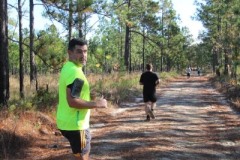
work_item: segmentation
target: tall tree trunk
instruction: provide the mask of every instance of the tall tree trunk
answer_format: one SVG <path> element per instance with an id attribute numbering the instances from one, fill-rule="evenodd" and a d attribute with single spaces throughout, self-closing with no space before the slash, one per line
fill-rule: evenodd
<path id="1" fill-rule="evenodd" d="M 143 26 L 143 41 L 142 54 L 142 72 L 144 72 L 145 68 L 145 30 Z"/>
<path id="2" fill-rule="evenodd" d="M 69 42 L 72 38 L 72 33 L 73 19 L 73 10 L 72 12 L 73 5 L 72 0 L 70 0 L 69 5 L 69 11 L 68 26 L 68 40 Z"/>
<path id="3" fill-rule="evenodd" d="M 119 54 L 122 59 L 123 56 L 123 39 L 124 37 L 122 35 L 123 28 L 121 24 L 120 23 L 119 28 L 120 39 L 119 46 Z"/>
<path id="4" fill-rule="evenodd" d="M 169 42 L 170 44 L 171 34 L 170 36 L 171 32 L 170 29 L 171 31 L 171 29 L 169 24 L 172 22 L 169 22 L 167 32 L 168 32 L 167 39 L 167 48 L 171 47 L 170 46 L 170 45 Z M 170 61 L 169 54 L 170 54 L 168 50 L 167 54 L 168 53 L 166 56 L 166 69 L 168 73 L 170 70 Z"/>
<path id="5" fill-rule="evenodd" d="M 214 47 L 213 46 L 212 52 L 213 57 L 212 60 L 213 65 L 212 63 L 213 70 L 214 74 L 216 71 L 219 72 L 219 67 L 218 64 L 219 66 L 218 60 L 218 52 L 216 48 Z M 218 68 L 215 67 L 217 67 L 218 65 Z"/>
<path id="6" fill-rule="evenodd" d="M 224 75 L 229 75 L 229 58 L 227 49 L 224 49 Z"/>
<path id="7" fill-rule="evenodd" d="M 7 106 L 7 102 L 9 98 L 9 77 L 8 58 L 8 42 L 7 38 L 8 34 L 8 25 L 7 6 L 7 0 L 1 0 L 0 3 L 0 11 L 1 9 L 0 16 L 0 56 L 0 105 Z"/>
<path id="8" fill-rule="evenodd" d="M 22 25 L 22 7 L 21 0 L 18 0 L 18 9 L 19 25 L 19 54 L 20 58 L 19 59 L 19 64 L 20 72 L 19 70 L 20 86 L 20 97 L 23 98 L 24 98 L 24 71 L 23 62 L 24 58 L 23 49 L 23 40 Z"/>
<path id="9" fill-rule="evenodd" d="M 230 45 L 228 40 L 226 40 L 224 41 L 223 42 L 223 48 L 225 60 L 224 63 L 224 74 L 227 75 L 231 75 L 231 69 L 229 68 L 231 68 L 230 64 L 231 66 L 230 62 L 232 61 L 232 56 L 230 50 Z M 227 33 L 230 29 L 230 27 L 229 27 L 227 22 L 225 22 L 225 26 L 224 29 L 225 29 L 224 33 L 226 34 L 223 36 L 227 38 L 225 39 L 229 39 L 226 37 L 228 37 L 228 33 Z"/>
<path id="10" fill-rule="evenodd" d="M 36 68 L 35 59 L 33 48 L 34 44 L 34 7 L 33 0 L 30 0 L 30 4 L 29 2 L 30 8 L 30 83 L 32 87 L 35 83 L 35 89 L 38 90 L 37 77 L 37 72 Z"/>
<path id="11" fill-rule="evenodd" d="M 216 43 L 214 47 L 216 46 L 216 49 L 214 50 L 216 54 L 215 56 L 216 60 L 215 58 L 216 63 L 218 66 L 223 64 L 222 63 L 221 61 L 219 65 L 219 57 L 222 62 L 222 57 L 221 59 L 222 55 L 221 50 L 217 45 Z M 221 11 L 218 11 L 217 16 L 217 33 L 219 33 L 223 32 L 220 30 L 222 30 L 221 23 L 222 19 L 221 21 L 220 12 Z M 221 35 L 219 34 L 218 34 L 217 39 L 217 43 L 221 44 L 220 39 L 221 39 Z M 218 69 L 219 71 L 219 66 Z"/>
<path id="12" fill-rule="evenodd" d="M 125 47 L 124 60 L 125 62 L 126 70 L 129 71 L 129 59 L 130 43 L 129 45 L 130 41 L 130 26 L 129 28 L 128 24 L 126 24 L 126 28 L 125 41 Z M 128 0 L 128 10 L 129 10 L 131 5 L 130 0 Z M 128 19 L 130 18 L 128 14 Z"/>
<path id="13" fill-rule="evenodd" d="M 83 17 L 82 13 L 79 12 L 78 15 L 78 24 L 79 22 L 78 26 L 79 24 L 78 28 L 79 34 L 79 38 L 84 38 L 83 35 L 83 24 L 82 26 L 83 22 Z"/>
<path id="14" fill-rule="evenodd" d="M 131 31 L 129 34 L 129 71 L 131 74 L 132 70 L 132 58 L 131 55 L 132 57 L 131 50 Z"/>
<path id="15" fill-rule="evenodd" d="M 126 28 L 125 43 L 125 50 L 124 57 L 126 69 L 128 72 L 129 68 L 129 53 L 130 47 L 129 46 L 130 38 L 129 33 L 130 31 L 128 30 L 130 30 L 128 26 L 126 24 Z"/>
<path id="16" fill-rule="evenodd" d="M 162 35 L 162 39 L 164 36 L 164 15 L 165 17 L 164 13 L 165 11 L 164 10 L 164 6 L 163 8 L 164 4 L 163 6 L 164 2 L 165 1 L 160 2 L 162 3 L 162 9 L 161 7 L 162 11 L 162 16 L 161 14 L 162 18 L 161 16 L 162 29 L 161 33 Z M 163 44 L 163 40 L 161 43 L 161 57 L 160 58 L 161 62 L 160 71 L 163 72 L 163 66 L 164 59 L 164 55 L 163 51 L 164 53 Z"/>

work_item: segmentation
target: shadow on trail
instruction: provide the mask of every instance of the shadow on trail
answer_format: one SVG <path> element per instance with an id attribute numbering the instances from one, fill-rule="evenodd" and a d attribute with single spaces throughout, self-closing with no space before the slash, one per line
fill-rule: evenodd
<path id="1" fill-rule="evenodd" d="M 187 135 L 184 138 L 182 135 L 178 136 L 175 134 L 165 134 L 160 131 L 156 132 L 144 132 L 144 131 L 136 133 L 137 132 L 123 131 L 112 132 L 103 136 L 93 138 L 96 140 L 92 144 L 92 153 L 96 153 L 102 159 L 108 159 L 107 156 L 112 157 L 111 159 L 131 160 L 136 159 L 141 160 L 145 159 L 160 160 L 164 158 L 175 160 L 176 159 L 210 159 L 221 159 L 220 156 L 215 154 L 215 152 L 223 152 L 227 150 L 236 151 L 239 149 L 238 147 L 226 146 L 213 142 L 209 144 L 200 145 L 197 141 L 197 138 L 201 140 L 201 136 L 191 136 L 192 139 L 196 139 L 196 143 L 192 143 L 188 142 Z M 225 158 L 234 157 L 238 157 L 240 154 L 238 153 L 234 155 L 229 154 L 225 154 Z M 157 141 L 152 137 L 157 134 L 159 136 L 164 137 Z M 183 138 L 187 139 L 185 143 L 180 142 L 180 140 L 178 145 L 178 140 Z M 189 132 L 189 130 L 177 130 L 172 132 Z M 212 153 L 207 153 L 207 150 L 212 150 Z M 173 147 L 174 142 L 177 146 Z M 211 139 L 211 137 L 208 138 Z"/>
<path id="2" fill-rule="evenodd" d="M 26 151 L 31 144 L 31 140 L 32 138 L 30 135 L 26 136 L 27 135 L 22 136 L 18 135 L 14 132 L 11 132 L 3 130 L 0 129 L 0 159 L 15 159 L 17 156 L 18 158 L 20 157 L 24 158 L 26 155 L 25 151 Z"/>
<path id="3" fill-rule="evenodd" d="M 211 84 L 202 80 L 194 80 L 184 81 L 182 79 L 173 83 L 168 86 L 158 89 L 158 96 L 157 106 L 154 110 L 156 118 L 150 122 L 144 122 L 145 116 L 143 103 L 140 102 L 124 106 L 123 111 L 114 117 L 100 129 L 100 134 L 94 135 L 92 143 L 92 156 L 97 159 L 142 160 L 160 160 L 164 159 L 173 160 L 184 160 L 188 159 L 203 160 L 235 159 L 240 156 L 240 140 L 239 136 L 240 124 L 239 118 L 231 109 L 227 109 L 226 99 L 211 88 Z"/>

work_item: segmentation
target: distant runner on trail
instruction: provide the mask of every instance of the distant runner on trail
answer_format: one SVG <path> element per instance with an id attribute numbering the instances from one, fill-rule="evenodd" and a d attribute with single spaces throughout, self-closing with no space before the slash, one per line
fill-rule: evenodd
<path id="1" fill-rule="evenodd" d="M 190 78 L 191 70 L 190 66 L 186 69 L 187 77 L 188 78 Z"/>
<path id="2" fill-rule="evenodd" d="M 145 111 L 147 116 L 146 121 L 150 121 L 150 117 L 153 119 L 155 119 L 155 117 L 153 113 L 154 109 L 155 108 L 157 99 L 156 94 L 156 87 L 160 82 L 160 80 L 157 74 L 152 71 L 153 67 L 152 64 L 147 64 L 146 67 L 147 71 L 143 72 L 140 78 L 140 85 L 143 85 L 143 98 L 145 105 Z"/>
<path id="3" fill-rule="evenodd" d="M 201 70 L 198 66 L 197 69 L 198 76 L 200 76 Z"/>
<path id="4" fill-rule="evenodd" d="M 82 68 L 86 63 L 87 59 L 87 42 L 83 40 L 76 39 L 72 39 L 69 43 L 68 48 L 68 53 L 69 59 L 63 66 L 60 74 L 59 85 L 59 103 L 57 109 L 57 127 L 61 132 L 63 136 L 67 138 L 70 143 L 75 160 L 89 160 L 90 147 L 91 137 L 89 127 L 90 113 L 90 109 L 97 108 L 107 108 L 107 100 L 102 98 L 95 101 L 91 101 L 90 94 L 90 87 L 88 81 L 83 73 Z"/>

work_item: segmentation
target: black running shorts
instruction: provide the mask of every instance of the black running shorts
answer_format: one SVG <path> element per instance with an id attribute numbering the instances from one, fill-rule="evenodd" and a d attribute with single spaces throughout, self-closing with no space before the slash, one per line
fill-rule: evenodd
<path id="1" fill-rule="evenodd" d="M 65 138 L 67 138 L 70 143 L 70 144 L 73 154 L 78 154 L 79 152 L 82 156 L 90 152 L 90 148 L 91 148 L 90 144 L 91 140 L 90 130 L 88 129 L 81 131 L 80 130 L 72 131 L 60 130 L 62 134 Z"/>
<path id="2" fill-rule="evenodd" d="M 144 102 L 149 102 L 149 101 L 154 103 L 155 102 L 157 101 L 157 98 L 155 94 L 153 93 L 145 93 L 143 94 Z"/>

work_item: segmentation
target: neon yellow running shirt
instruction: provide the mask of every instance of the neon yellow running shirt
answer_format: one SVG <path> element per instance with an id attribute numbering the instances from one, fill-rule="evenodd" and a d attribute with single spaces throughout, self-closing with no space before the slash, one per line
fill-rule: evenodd
<path id="1" fill-rule="evenodd" d="M 89 84 L 82 70 L 82 67 L 79 67 L 73 63 L 69 61 L 63 66 L 63 67 L 61 71 L 59 82 L 59 102 L 57 110 L 57 127 L 61 130 L 83 130 L 89 128 L 90 113 L 90 109 L 81 109 L 71 108 L 68 104 L 67 99 L 67 95 L 66 91 L 68 85 L 73 83 L 73 81 L 77 78 L 81 79 L 84 83 L 80 94 L 80 98 L 87 101 L 90 101 L 90 89 Z"/>

